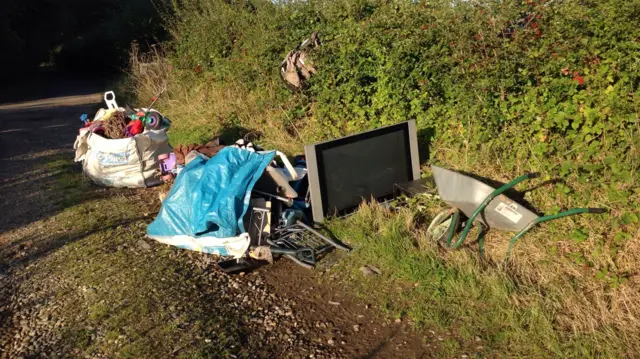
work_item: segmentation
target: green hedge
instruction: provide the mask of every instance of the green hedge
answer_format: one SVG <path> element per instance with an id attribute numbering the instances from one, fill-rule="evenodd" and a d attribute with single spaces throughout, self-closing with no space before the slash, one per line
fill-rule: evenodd
<path id="1" fill-rule="evenodd" d="M 472 153 L 494 153 L 504 170 L 535 169 L 565 178 L 575 175 L 587 194 L 593 189 L 605 190 L 607 204 L 626 202 L 631 205 L 638 194 L 634 185 L 640 160 L 638 154 L 638 125 L 640 66 L 640 0 L 564 0 L 545 3 L 541 0 L 519 4 L 494 1 L 315 1 L 297 2 L 184 0 L 176 3 L 168 20 L 175 39 L 172 45 L 174 61 L 179 69 L 205 73 L 214 81 L 240 83 L 255 92 L 280 81 L 278 70 L 284 55 L 315 29 L 321 33 L 323 46 L 312 54 L 319 70 L 309 89 L 297 97 L 296 108 L 287 107 L 290 120 L 306 121 L 310 118 L 320 125 L 323 137 L 330 137 L 415 118 L 421 127 L 435 134 L 435 143 Z M 290 105 L 290 93 L 281 85 L 275 101 Z"/>

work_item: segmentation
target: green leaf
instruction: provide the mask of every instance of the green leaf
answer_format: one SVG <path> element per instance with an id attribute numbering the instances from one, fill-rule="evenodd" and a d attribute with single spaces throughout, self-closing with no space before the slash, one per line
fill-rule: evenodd
<path id="1" fill-rule="evenodd" d="M 575 241 L 580 243 L 585 241 L 589 237 L 587 233 L 581 229 L 576 229 L 572 231 L 571 238 Z"/>
<path id="2" fill-rule="evenodd" d="M 572 161 L 565 161 L 561 166 L 560 173 L 559 171 L 560 176 L 565 177 L 571 172 L 574 167 L 574 165 Z"/>
<path id="3" fill-rule="evenodd" d="M 621 232 L 617 232 L 614 237 L 614 241 L 618 243 L 628 240 L 632 238 L 632 235 L 629 233 L 625 233 L 627 232 L 619 231 Z"/>
<path id="4" fill-rule="evenodd" d="M 626 213 L 622 216 L 621 220 L 623 224 L 627 225 L 638 222 L 638 215 L 634 213 Z"/>

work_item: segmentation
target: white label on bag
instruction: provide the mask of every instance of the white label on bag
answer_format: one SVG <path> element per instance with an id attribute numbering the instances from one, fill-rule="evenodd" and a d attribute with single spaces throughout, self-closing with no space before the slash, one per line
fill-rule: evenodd
<path id="1" fill-rule="evenodd" d="M 517 211 L 517 206 L 518 205 L 514 204 L 509 205 L 503 202 L 501 202 L 496 206 L 495 211 L 497 212 L 511 221 L 511 222 L 516 223 L 523 217 L 523 215 Z"/>
<path id="2" fill-rule="evenodd" d="M 122 152 L 116 153 L 97 151 L 96 156 L 98 160 L 103 166 L 107 166 L 126 165 L 129 161 L 127 152 Z"/>

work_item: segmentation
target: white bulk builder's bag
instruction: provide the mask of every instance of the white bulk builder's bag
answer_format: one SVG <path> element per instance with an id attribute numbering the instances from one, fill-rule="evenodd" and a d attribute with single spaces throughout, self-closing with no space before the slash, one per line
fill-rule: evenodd
<path id="1" fill-rule="evenodd" d="M 171 152 L 166 129 L 154 130 L 148 130 L 133 137 L 120 139 L 107 139 L 84 128 L 75 140 L 74 149 L 76 150 L 75 161 L 83 163 L 83 172 L 96 183 L 103 186 L 136 188 L 153 186 L 162 183 L 161 179 L 156 176 L 156 171 L 159 167 L 157 159 L 158 155 Z"/>

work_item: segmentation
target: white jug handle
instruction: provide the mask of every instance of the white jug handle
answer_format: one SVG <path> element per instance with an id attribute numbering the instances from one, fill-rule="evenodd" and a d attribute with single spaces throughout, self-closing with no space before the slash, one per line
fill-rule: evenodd
<path id="1" fill-rule="evenodd" d="M 109 109 L 117 109 L 119 108 L 117 104 L 115 99 L 115 95 L 113 91 L 109 91 L 104 93 L 104 100 L 106 104 Z"/>

